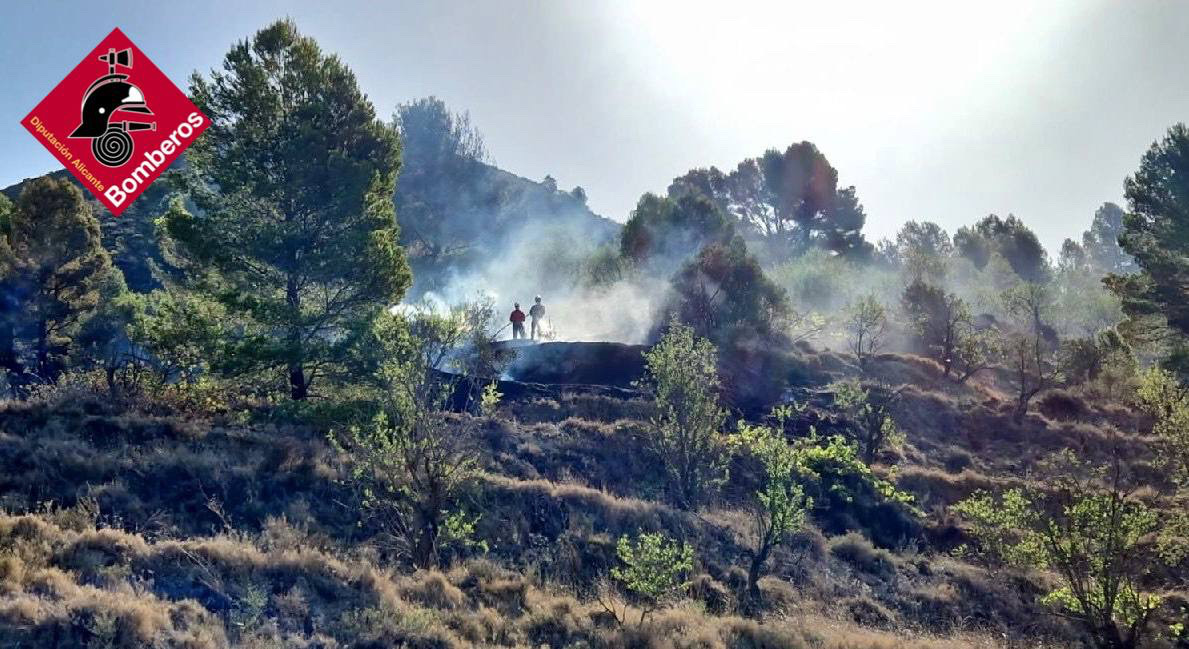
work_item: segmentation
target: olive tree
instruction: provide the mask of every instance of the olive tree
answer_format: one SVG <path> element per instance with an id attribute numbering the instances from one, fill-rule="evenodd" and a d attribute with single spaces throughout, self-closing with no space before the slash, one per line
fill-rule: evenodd
<path id="1" fill-rule="evenodd" d="M 1021 422 L 1026 414 L 1030 402 L 1037 394 L 1056 385 L 1061 378 L 1060 368 L 1056 358 L 1056 346 L 1052 330 L 1045 321 L 1051 302 L 1049 291 L 1044 285 L 1035 283 L 1023 283 L 1004 292 L 1002 298 L 1006 311 L 1017 319 L 1017 329 L 1007 336 L 1004 351 L 1005 360 L 1016 390 L 1016 405 L 1012 416 L 1017 423 Z"/>
<path id="2" fill-rule="evenodd" d="M 997 353 L 999 340 L 994 331 L 977 329 L 968 303 L 952 293 L 947 293 L 941 288 L 918 279 L 906 287 L 901 300 L 903 310 L 922 350 L 932 356 L 941 366 L 944 377 L 956 376 L 959 382 L 964 382 L 976 373 L 990 367 Z"/>

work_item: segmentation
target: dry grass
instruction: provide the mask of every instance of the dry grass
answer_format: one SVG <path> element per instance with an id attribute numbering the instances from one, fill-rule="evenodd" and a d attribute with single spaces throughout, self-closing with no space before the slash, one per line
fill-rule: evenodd
<path id="1" fill-rule="evenodd" d="M 378 570 L 367 563 L 303 549 L 266 551 L 249 539 L 225 536 L 179 541 L 149 542 L 139 536 L 112 529 L 68 530 L 34 515 L 0 517 L 0 647 L 174 647 L 194 649 L 225 647 L 445 647 L 494 646 L 519 648 L 591 646 L 606 647 L 724 648 L 739 647 L 842 648 L 935 647 L 926 636 L 860 630 L 854 626 L 796 614 L 793 593 L 785 588 L 786 610 L 761 622 L 710 612 L 690 601 L 658 612 L 638 626 L 639 609 L 618 603 L 630 623 L 620 626 L 597 600 L 579 598 L 565 590 L 547 586 L 486 560 L 472 561 L 445 572 L 425 571 L 405 576 Z M 729 600 L 721 584 L 703 575 L 703 588 Z M 782 588 L 765 579 L 765 594 L 776 600 Z M 966 643 L 949 646 L 990 647 L 995 645 Z"/>
<path id="2" fill-rule="evenodd" d="M 869 377 L 906 387 L 896 417 L 907 438 L 894 479 L 926 514 L 919 536 L 875 546 L 859 531 L 877 523 L 857 514 L 816 522 L 836 536 L 827 541 L 813 525 L 772 556 L 760 583 L 765 605 L 761 622 L 737 617 L 751 524 L 742 502 L 755 483 L 754 467 L 737 462 L 720 500 L 708 512 L 686 513 L 665 505 L 655 463 L 640 440 L 649 405 L 585 393 L 503 404 L 504 416 L 478 422 L 484 474 L 466 503 L 482 514 L 477 531 L 490 550 L 442 572 L 409 573 L 369 545 L 374 531 L 356 524 L 339 459 L 317 432 L 293 426 L 253 426 L 117 409 L 85 395 L 55 404 L 0 404 L 0 507 L 14 514 L 0 516 L 0 649 L 12 647 L 472 647 L 791 647 L 852 649 L 1037 647 L 1043 638 L 1077 636 L 1038 605 L 1040 586 L 1027 576 L 995 574 L 946 554 L 964 539 L 945 507 L 977 490 L 1020 485 L 1039 460 L 1061 447 L 1099 458 L 1113 445 L 1123 445 L 1138 473 L 1154 478 L 1144 419 L 1126 408 L 1068 390 L 1042 397 L 1022 425 L 1011 422 L 1009 402 L 991 374 L 964 385 L 939 380 L 933 362 L 907 355 L 881 355 L 868 370 Z M 688 597 L 639 627 L 618 625 L 594 596 L 615 561 L 615 539 L 640 530 L 658 530 L 694 544 L 698 558 Z M 858 371 L 842 354 L 805 354 L 796 376 L 822 432 L 830 427 L 829 415 L 814 401 L 824 383 Z"/>

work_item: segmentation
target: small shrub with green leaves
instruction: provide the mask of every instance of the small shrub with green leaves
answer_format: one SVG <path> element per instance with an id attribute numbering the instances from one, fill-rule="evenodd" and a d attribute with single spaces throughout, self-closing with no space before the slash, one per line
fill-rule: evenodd
<path id="1" fill-rule="evenodd" d="M 1181 384 L 1173 373 L 1161 368 L 1151 368 L 1141 374 L 1136 394 L 1140 407 L 1154 417 L 1153 432 L 1157 437 L 1161 448 L 1160 459 L 1168 470 L 1179 493 L 1179 502 L 1189 502 L 1189 389 Z M 1160 539 L 1161 550 L 1166 561 L 1177 562 L 1189 555 L 1189 508 L 1181 507 L 1175 509 L 1165 522 Z"/>
<path id="2" fill-rule="evenodd" d="M 646 441 L 662 463 L 675 503 L 683 509 L 694 510 L 727 478 L 726 438 L 721 433 L 727 413 L 719 406 L 717 394 L 720 382 L 717 370 L 717 350 L 709 340 L 697 337 L 692 329 L 674 320 L 661 340 L 645 353 L 646 376 L 645 383 L 654 395 L 658 415 L 651 420 Z"/>
<path id="3" fill-rule="evenodd" d="M 813 506 L 813 499 L 806 495 L 801 483 L 800 462 L 797 449 L 786 441 L 783 434 L 784 422 L 792 413 L 792 408 L 785 406 L 776 409 L 773 414 L 777 424 L 776 428 L 743 424 L 737 437 L 742 447 L 759 460 L 763 468 L 763 481 L 755 496 L 755 501 L 752 506 L 754 542 L 749 551 L 751 555 L 747 583 L 748 608 L 754 610 L 760 599 L 758 581 L 764 565 L 774 548 L 785 542 L 791 534 L 803 526 L 808 512 Z"/>
<path id="4" fill-rule="evenodd" d="M 494 415 L 498 408 L 504 395 L 499 391 L 497 382 L 493 380 L 484 387 L 480 400 L 481 412 L 486 416 L 490 416 Z"/>
<path id="5" fill-rule="evenodd" d="M 640 625 L 656 609 L 681 595 L 689 585 L 687 578 L 693 567 L 694 554 L 692 546 L 669 538 L 662 533 L 639 533 L 633 542 L 626 534 L 619 539 L 616 550 L 621 565 L 611 569 L 611 577 L 637 599 L 641 608 Z"/>
<path id="6" fill-rule="evenodd" d="M 1166 452 L 1164 456 L 1178 481 L 1189 488 L 1189 389 L 1181 384 L 1173 373 L 1159 368 L 1152 368 L 1141 375 L 1137 396 L 1140 406 L 1154 418 L 1153 433 L 1158 436 Z"/>
<path id="7" fill-rule="evenodd" d="M 383 529 L 395 549 L 421 568 L 435 567 L 442 562 L 444 543 L 469 548 L 475 521 L 459 513 L 459 494 L 473 481 L 478 461 L 478 452 L 465 422 L 453 419 L 446 409 L 453 385 L 439 380 L 436 369 L 449 349 L 442 341 L 461 339 L 459 319 L 442 319 L 423 314 L 410 322 L 399 316 L 382 316 L 376 327 L 376 346 L 382 359 L 373 377 L 376 397 L 375 412 L 368 418 L 331 434 L 331 442 L 347 456 L 351 470 L 350 481 L 357 494 L 364 517 Z M 432 330 L 439 333 L 421 339 L 414 332 L 425 333 Z"/>
<path id="8" fill-rule="evenodd" d="M 865 366 L 868 359 L 879 352 L 885 343 L 888 330 L 888 321 L 886 309 L 874 295 L 866 295 L 849 306 L 846 312 L 845 326 L 848 336 L 849 347 L 861 368 Z"/>
<path id="9" fill-rule="evenodd" d="M 1099 649 L 1134 649 L 1153 633 L 1153 617 L 1162 604 L 1161 596 L 1143 590 L 1144 579 L 1160 561 L 1147 539 L 1158 527 L 1157 512 L 1135 497 L 1126 485 L 1119 460 L 1109 467 L 1090 467 L 1067 451 L 1057 455 L 1044 469 L 1047 478 L 1042 488 L 1031 491 L 1011 489 L 996 498 L 982 491 L 952 506 L 951 510 L 968 520 L 977 551 L 994 562 L 1024 568 L 1051 569 L 1059 578 L 1061 583 L 1041 600 L 1072 620 L 1079 622 Z"/>
<path id="10" fill-rule="evenodd" d="M 834 404 L 849 419 L 851 435 L 864 462 L 872 465 L 884 449 L 896 447 L 903 442 L 904 436 L 897 426 L 891 415 L 892 404 L 898 399 L 898 393 L 884 389 L 873 395 L 871 390 L 863 387 L 858 381 L 854 379 L 834 382 L 830 387 L 834 394 Z"/>
<path id="11" fill-rule="evenodd" d="M 1006 312 L 1015 320 L 1015 331 L 1006 337 L 1003 349 L 1004 360 L 1016 392 L 1016 406 L 1012 417 L 1018 423 L 1022 422 L 1027 413 L 1030 402 L 1036 395 L 1057 385 L 1063 378 L 1055 347 L 1050 337 L 1051 327 L 1047 322 L 1052 306 L 1051 289 L 1044 284 L 1024 282 L 1003 292 L 1000 299 Z"/>

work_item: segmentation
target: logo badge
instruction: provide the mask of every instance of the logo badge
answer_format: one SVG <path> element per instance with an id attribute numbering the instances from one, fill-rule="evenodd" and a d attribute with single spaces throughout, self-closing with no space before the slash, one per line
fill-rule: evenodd
<path id="1" fill-rule="evenodd" d="M 22 124 L 86 187 L 115 215 L 122 213 L 209 125 L 209 120 L 117 27 L 22 120 Z"/>

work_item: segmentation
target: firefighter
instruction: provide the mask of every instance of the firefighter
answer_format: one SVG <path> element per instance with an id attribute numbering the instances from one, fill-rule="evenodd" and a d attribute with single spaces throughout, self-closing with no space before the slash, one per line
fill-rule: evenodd
<path id="1" fill-rule="evenodd" d="M 539 295 L 535 297 L 535 304 L 530 308 L 529 315 L 531 318 L 531 335 L 533 340 L 537 339 L 539 333 L 544 335 L 543 325 L 541 322 L 545 315 L 545 308 L 542 303 L 542 299 Z"/>
<path id="2" fill-rule="evenodd" d="M 526 317 L 525 313 L 521 311 L 519 303 L 514 303 L 514 309 L 510 316 L 509 320 L 512 325 L 513 331 L 512 330 L 513 340 L 526 338 L 524 324 Z"/>

